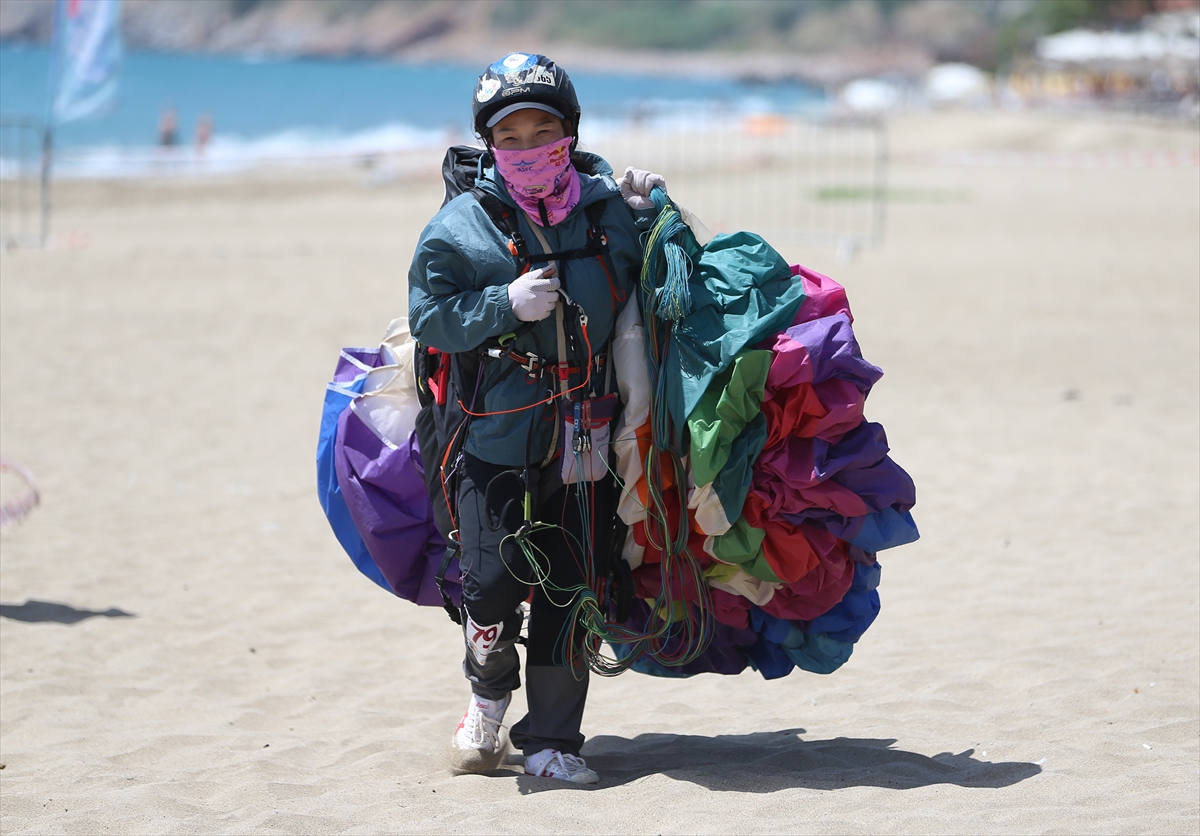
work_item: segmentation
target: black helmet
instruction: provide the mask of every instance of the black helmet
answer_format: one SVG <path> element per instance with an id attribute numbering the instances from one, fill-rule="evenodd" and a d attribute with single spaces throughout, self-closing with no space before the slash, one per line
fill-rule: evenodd
<path id="1" fill-rule="evenodd" d="M 487 68 L 478 80 L 472 101 L 474 128 L 481 135 L 510 113 L 519 109 L 533 107 L 551 112 L 577 126 L 581 110 L 574 87 L 568 75 L 551 60 L 540 54 L 512 53 Z"/>

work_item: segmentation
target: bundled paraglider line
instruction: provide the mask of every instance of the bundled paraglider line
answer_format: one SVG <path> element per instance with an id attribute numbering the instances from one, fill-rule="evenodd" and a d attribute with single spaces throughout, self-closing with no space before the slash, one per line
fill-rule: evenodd
<path id="1" fill-rule="evenodd" d="M 677 434 L 670 422 L 663 369 L 672 330 L 691 309 L 688 283 L 693 266 L 680 241 L 689 233 L 678 210 L 670 203 L 663 189 L 655 188 L 650 195 L 659 213 L 647 236 L 640 285 L 640 297 L 647 337 L 647 362 L 653 394 L 651 405 L 651 443 L 644 465 L 648 488 L 646 520 L 642 523 L 649 546 L 661 552 L 661 588 L 651 606 L 653 615 L 644 631 L 611 621 L 595 591 L 595 578 L 589 578 L 589 588 L 579 589 L 574 612 L 558 645 L 576 671 L 585 666 L 602 675 L 617 675 L 632 666 L 639 658 L 648 657 L 667 667 L 684 665 L 700 656 L 708 648 L 714 629 L 711 601 L 702 568 L 688 546 L 689 525 L 684 490 L 687 478 Z M 620 659 L 614 659 L 602 652 L 601 641 L 626 648 Z M 675 484 L 678 509 L 672 509 L 664 484 Z M 689 605 L 687 591 L 694 591 L 696 604 Z M 669 522 L 672 516 L 678 521 L 674 530 Z M 585 636 L 576 637 L 575 630 L 584 630 Z"/>
<path id="2" fill-rule="evenodd" d="M 678 324 L 690 310 L 691 304 L 688 282 L 692 271 L 692 263 L 678 240 L 688 229 L 680 214 L 661 188 L 654 188 L 650 196 L 659 213 L 647 237 L 640 281 L 640 296 L 647 338 L 647 362 L 654 396 L 651 405 L 652 431 L 656 450 L 665 451 L 672 437 L 667 408 L 666 377 L 661 373 L 671 334 L 670 328 L 660 334 L 660 323 Z"/>

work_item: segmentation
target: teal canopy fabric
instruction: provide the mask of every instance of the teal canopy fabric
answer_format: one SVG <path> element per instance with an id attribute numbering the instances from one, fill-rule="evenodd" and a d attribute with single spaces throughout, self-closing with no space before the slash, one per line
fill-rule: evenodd
<path id="1" fill-rule="evenodd" d="M 804 284 L 793 277 L 792 269 L 781 255 L 758 235 L 744 231 L 714 237 L 697 256 L 689 285 L 691 312 L 673 326 L 665 360 L 667 406 L 674 426 L 683 427 L 715 375 L 730 367 L 737 353 L 790 327 L 804 299 Z"/>
<path id="2" fill-rule="evenodd" d="M 765 446 L 768 430 L 766 417 L 760 411 L 746 426 L 733 442 L 728 460 L 725 465 L 713 480 L 713 488 L 722 505 L 726 519 L 733 521 L 740 517 L 745 500 L 752 485 L 753 474 L 752 467 Z"/>

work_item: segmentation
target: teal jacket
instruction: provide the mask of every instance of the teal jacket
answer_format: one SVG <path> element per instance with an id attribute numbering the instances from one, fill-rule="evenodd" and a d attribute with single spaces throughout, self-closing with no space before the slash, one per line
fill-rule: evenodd
<path id="1" fill-rule="evenodd" d="M 506 287 L 518 274 L 518 260 L 508 250 L 508 238 L 494 225 L 473 194 L 465 193 L 454 198 L 436 214 L 421 234 L 409 273 L 409 322 L 412 335 L 423 344 L 452 354 L 473 350 L 522 326 L 510 307 Z M 559 278 L 567 295 L 584 309 L 592 355 L 606 354 L 617 314 L 634 295 L 643 262 L 639 228 L 649 227 L 655 212 L 634 213 L 624 204 L 608 163 L 593 154 L 576 154 L 596 175 L 581 174 L 581 201 L 561 224 L 541 230 L 554 253 L 587 246 L 585 207 L 597 201 L 607 202 L 600 222 L 606 234 L 614 271 L 612 288 L 600 261 L 593 257 L 560 262 Z M 558 385 L 549 372 L 532 381 L 514 359 L 486 357 L 482 360 L 479 391 L 473 412 L 492 413 L 471 419 L 465 450 L 473 456 L 496 465 L 515 466 L 543 461 L 549 451 L 557 413 L 554 405 L 525 409 L 548 396 L 547 389 Z M 557 362 L 557 333 L 553 314 L 516 338 L 511 348 L 518 354 L 532 353 L 546 361 Z M 527 215 L 516 207 L 494 168 L 487 168 L 475 184 L 513 207 L 530 253 L 542 252 Z M 604 376 L 592 376 L 597 395 L 616 390 L 615 377 L 607 385 Z M 568 358 L 574 365 L 581 358 Z"/>

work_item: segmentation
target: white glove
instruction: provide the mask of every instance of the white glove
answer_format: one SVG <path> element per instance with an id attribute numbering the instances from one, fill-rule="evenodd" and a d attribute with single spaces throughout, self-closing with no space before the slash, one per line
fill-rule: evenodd
<path id="1" fill-rule="evenodd" d="M 508 285 L 507 291 L 510 305 L 514 314 L 519 320 L 527 322 L 539 321 L 549 316 L 554 310 L 559 297 L 556 291 L 560 286 L 559 280 L 553 277 L 555 273 L 553 266 L 532 270 L 520 276 Z"/>
<path id="2" fill-rule="evenodd" d="M 632 210 L 652 209 L 654 205 L 649 196 L 652 189 L 656 186 L 666 189 L 665 179 L 660 175 L 650 172 L 627 167 L 620 185 L 620 189 L 623 199 Z"/>

